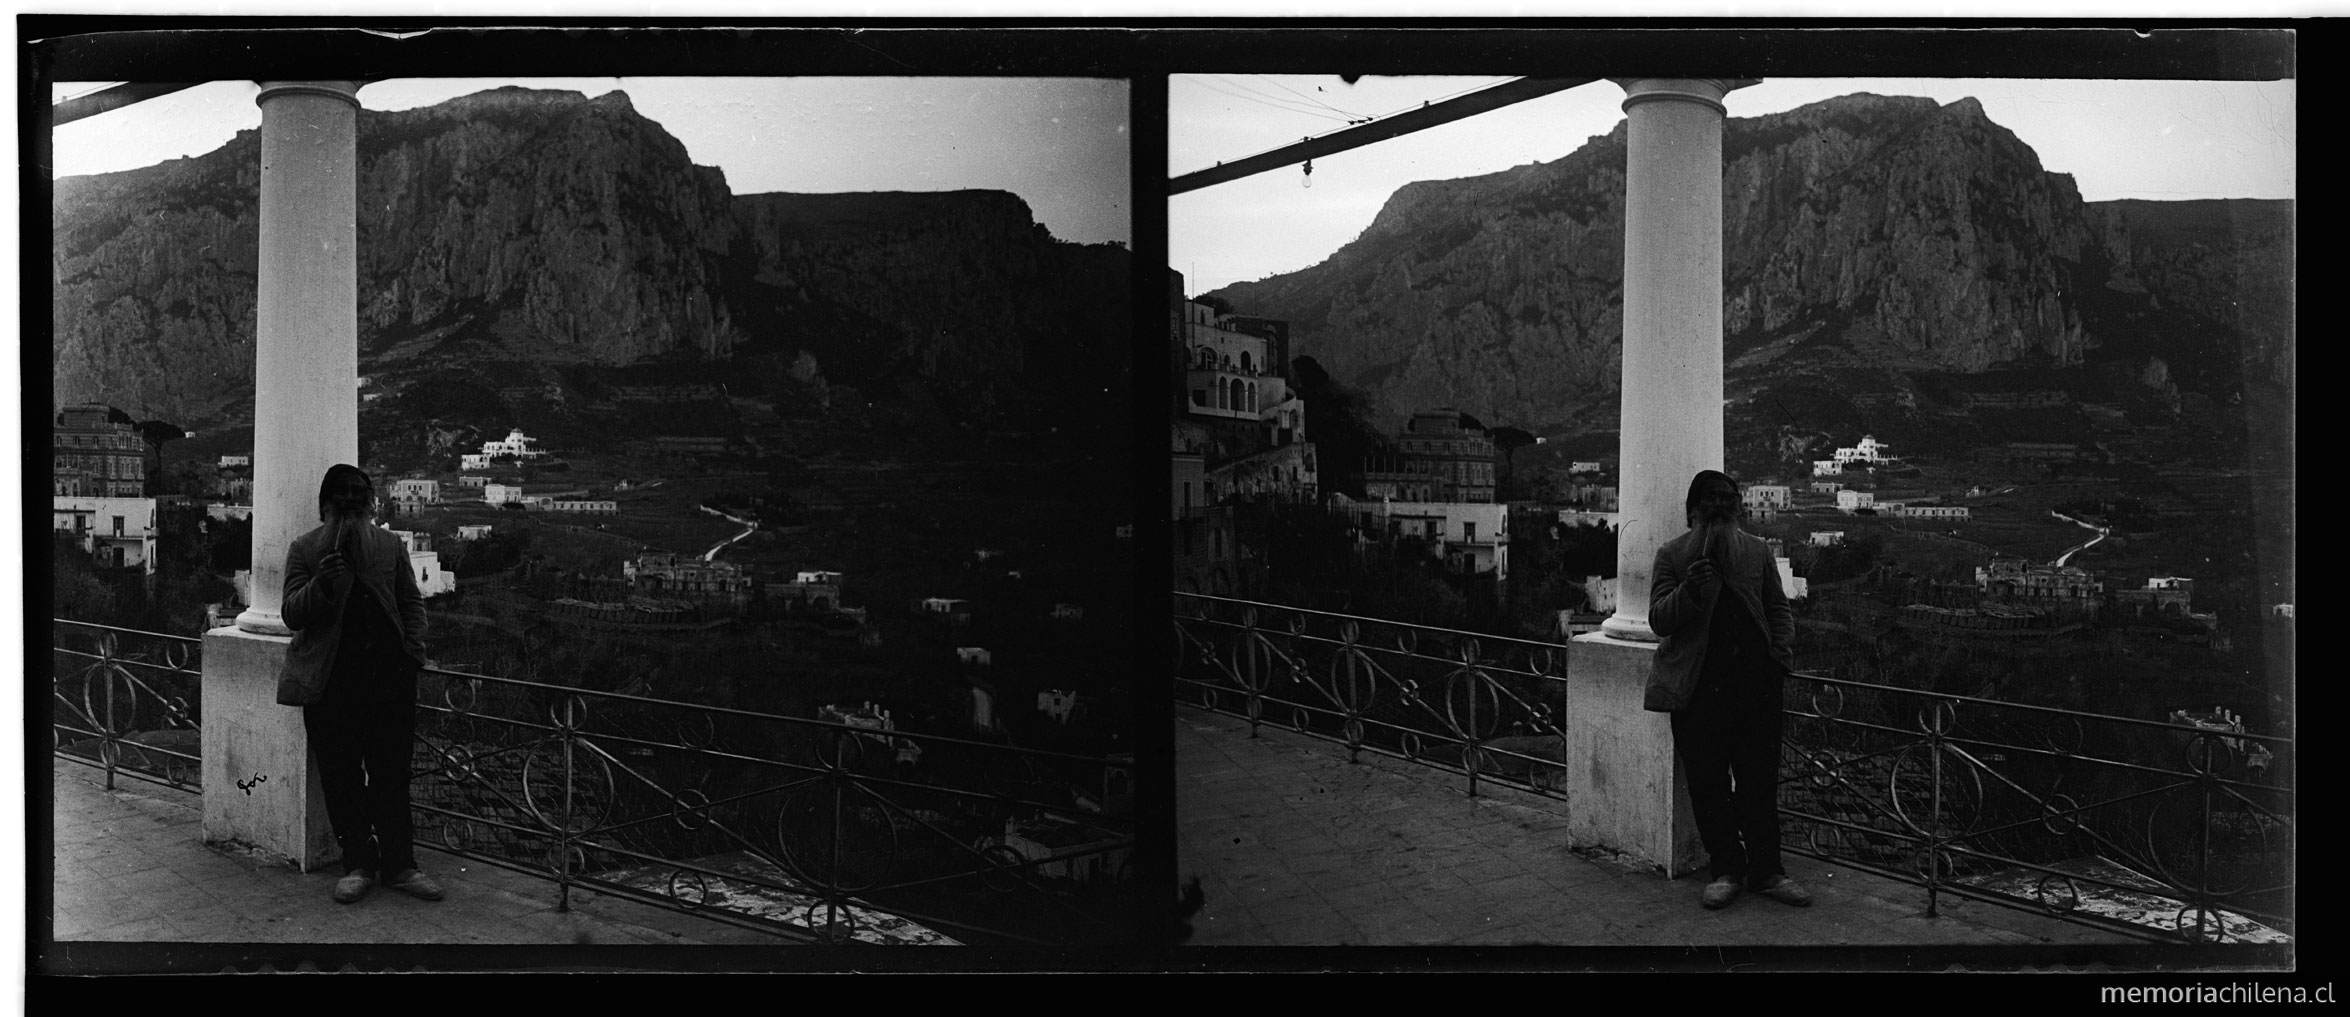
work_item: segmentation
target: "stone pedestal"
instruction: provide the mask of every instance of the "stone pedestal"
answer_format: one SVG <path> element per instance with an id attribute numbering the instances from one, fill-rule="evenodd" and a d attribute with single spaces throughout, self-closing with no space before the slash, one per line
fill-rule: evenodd
<path id="1" fill-rule="evenodd" d="M 1668 714 L 1645 711 L 1641 704 L 1657 644 L 1625 641 L 1596 632 L 1573 638 L 1567 668 L 1566 746 L 1569 837 L 1577 847 L 1604 847 L 1661 865 L 1674 877 L 1698 870 L 1705 858 L 1672 739 Z"/>
<path id="2" fill-rule="evenodd" d="M 243 632 L 232 626 L 207 631 L 203 644 L 201 753 L 203 788 L 203 836 L 206 843 L 243 845 L 263 849 L 309 872 L 340 860 L 327 816 L 317 770 L 309 752 L 300 708 L 275 703 L 278 675 L 291 638 Z"/>

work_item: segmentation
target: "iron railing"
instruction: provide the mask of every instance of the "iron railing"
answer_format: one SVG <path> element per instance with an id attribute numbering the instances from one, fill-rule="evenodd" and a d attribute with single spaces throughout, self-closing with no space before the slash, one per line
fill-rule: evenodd
<path id="1" fill-rule="evenodd" d="M 1796 674 L 1788 679 L 1780 802 L 1786 848 L 1923 886 L 1931 917 L 1944 893 L 2021 907 L 2153 941 L 2278 942 L 2293 936 L 2295 800 L 2292 739 Z"/>
<path id="2" fill-rule="evenodd" d="M 1785 849 L 1920 886 L 1931 916 L 1945 893 L 2017 907 L 2151 941 L 2268 942 L 2292 937 L 2294 805 L 2291 739 L 1800 675 L 1787 678 L 1780 804 Z M 1209 595 L 1176 593 L 1174 685 L 1178 699 L 1243 718 L 1344 744 L 1352 757 L 1368 750 L 1407 759 L 1464 777 L 1470 794 L 1491 781 L 1563 801 L 1566 644 L 1519 640 Z"/>
<path id="3" fill-rule="evenodd" d="M 1156 902 L 1134 877 L 1133 762 L 820 721 L 438 669 L 422 672 L 411 790 L 419 844 L 557 882 L 559 907 L 577 886 L 802 941 L 1100 945 L 1148 934 L 1138 921 Z M 201 791 L 198 736 L 201 640 L 57 619 L 52 640 L 55 755 L 104 769 L 110 790 L 117 774 Z"/>
<path id="4" fill-rule="evenodd" d="M 1135 936 L 1139 883 L 1133 879 L 1132 763 L 554 685 L 430 668 L 420 680 L 418 763 L 413 788 L 420 842 L 557 881 L 564 906 L 575 885 L 789 936 L 817 941 L 977 942 L 1001 944 L 1097 944 Z"/>
<path id="5" fill-rule="evenodd" d="M 1566 647 L 1559 645 L 1194 593 L 1176 594 L 1174 682 L 1178 698 L 1207 708 L 1241 715 L 1256 726 L 1267 723 L 1344 744 L 1352 759 L 1367 751 L 1407 759 L 1460 775 L 1473 795 L 1481 782 L 1495 782 L 1563 800 Z"/>
<path id="6" fill-rule="evenodd" d="M 184 790 L 200 791 L 200 660 L 201 640 L 63 619 L 52 619 L 52 753 L 61 761 L 94 767 L 104 772 L 105 786 L 112 791 L 122 776 Z"/>

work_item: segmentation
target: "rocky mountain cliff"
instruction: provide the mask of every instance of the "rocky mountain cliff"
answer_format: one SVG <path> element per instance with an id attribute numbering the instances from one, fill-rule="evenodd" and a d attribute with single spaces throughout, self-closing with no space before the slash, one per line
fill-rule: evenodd
<path id="1" fill-rule="evenodd" d="M 684 146 L 615 91 L 599 97 L 508 87 L 409 112 L 361 111 L 358 126 L 359 334 L 363 375 L 479 363 L 623 365 L 655 360 L 771 362 L 810 352 L 836 382 L 921 379 L 977 409 L 1011 396 L 1058 399 L 1062 362 L 1123 363 L 1129 263 L 1123 248 L 1057 242 L 1010 193 L 734 196 L 719 169 L 692 165 Z M 257 251 L 258 133 L 247 131 L 216 152 L 132 171 L 55 182 L 55 400 L 106 400 L 135 414 L 193 424 L 250 412 Z"/>
<path id="2" fill-rule="evenodd" d="M 1903 398 L 1914 374 L 2073 366 L 2120 356 L 2169 361 L 2177 384 L 2218 394 L 2239 384 L 2239 358 L 2270 379 L 2290 369 L 2291 202 L 2083 203 L 2069 175 L 2046 172 L 2031 149 L 1969 99 L 1953 102 L 1857 94 L 1774 115 L 1728 121 L 1724 142 L 1725 336 L 1731 380 L 1818 374 L 1838 390 Z M 1624 131 L 1623 125 L 1563 158 L 1479 177 L 1413 183 L 1396 191 L 1368 229 L 1320 266 L 1217 291 L 1239 311 L 1292 320 L 1293 347 L 1366 395 L 1383 423 L 1428 406 L 1454 405 L 1489 422 L 1541 427 L 1613 421 L 1620 368 Z"/>

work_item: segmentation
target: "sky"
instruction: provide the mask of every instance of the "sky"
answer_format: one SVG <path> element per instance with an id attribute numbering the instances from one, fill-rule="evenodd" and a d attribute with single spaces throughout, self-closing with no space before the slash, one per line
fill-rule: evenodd
<path id="1" fill-rule="evenodd" d="M 1075 242 L 1131 241 L 1129 88 L 1122 80 L 1070 78 L 655 78 L 393 79 L 364 85 L 358 96 L 369 110 L 407 110 L 506 85 L 577 91 L 591 97 L 622 89 L 636 109 L 682 141 L 695 164 L 721 167 L 734 193 L 1001 189 L 1020 195 L 1057 238 Z M 259 128 L 256 83 L 220 80 L 64 125 L 53 132 L 54 177 L 131 169 L 215 150 L 243 129 Z M 90 91 L 101 83 L 58 83 L 57 98 Z"/>
<path id="2" fill-rule="evenodd" d="M 1988 116 L 2034 148 L 2046 170 L 2072 174 L 2084 200 L 2296 197 L 2294 82 L 2102 80 L 1781 78 L 1731 92 L 1724 102 L 1732 119 L 1774 113 L 1854 92 L 1924 96 L 1946 104 L 1970 96 L 1980 100 Z M 1193 295 L 1319 264 L 1368 226 L 1391 193 L 1407 182 L 1486 174 L 1563 157 L 1622 121 L 1622 88 L 1604 80 L 1314 161 L 1311 188 L 1299 166 L 1197 190 L 1169 198 L 1169 261 Z M 1344 128 L 1347 119 L 1384 115 L 1502 81 L 1504 77 L 1364 77 L 1351 87 L 1333 75 L 1173 75 L 1169 82 L 1169 175 L 1187 173 Z"/>

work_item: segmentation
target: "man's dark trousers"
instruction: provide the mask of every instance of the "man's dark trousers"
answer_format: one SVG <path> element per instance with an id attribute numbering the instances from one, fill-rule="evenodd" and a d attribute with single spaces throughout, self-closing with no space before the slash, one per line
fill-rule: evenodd
<path id="1" fill-rule="evenodd" d="M 366 868 L 382 878 L 416 866 L 410 798 L 410 771 L 416 709 L 412 698 L 405 702 L 328 702 L 304 707 L 305 728 L 320 769 L 327 814 L 342 853 L 345 872 Z"/>
<path id="2" fill-rule="evenodd" d="M 1703 678 L 1689 706 L 1670 715 L 1675 745 L 1682 757 L 1692 806 L 1713 879 L 1735 878 L 1751 887 L 1769 876 L 1783 874 L 1776 800 L 1782 749 L 1783 699 L 1781 671 L 1761 655 L 1749 653 L 1733 664 Z"/>

